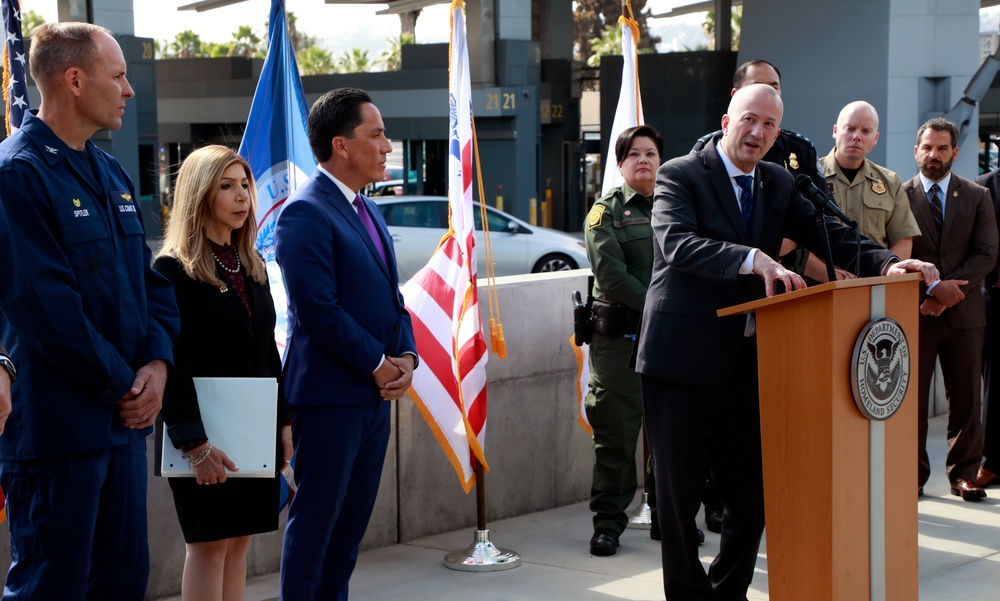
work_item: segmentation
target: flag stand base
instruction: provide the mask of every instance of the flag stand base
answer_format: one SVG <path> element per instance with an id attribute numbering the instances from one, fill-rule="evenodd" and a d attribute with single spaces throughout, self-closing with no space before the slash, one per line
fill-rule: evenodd
<path id="1" fill-rule="evenodd" d="M 460 571 L 478 572 L 507 570 L 517 567 L 521 564 L 521 558 L 516 552 L 494 546 L 489 537 L 489 530 L 476 530 L 473 543 L 465 549 L 451 552 L 444 557 L 444 564 L 447 568 Z"/>
<path id="2" fill-rule="evenodd" d="M 631 516 L 627 528 L 647 530 L 651 529 L 652 520 L 651 517 L 651 509 L 648 503 L 648 493 L 643 491 L 639 505 L 628 514 Z"/>

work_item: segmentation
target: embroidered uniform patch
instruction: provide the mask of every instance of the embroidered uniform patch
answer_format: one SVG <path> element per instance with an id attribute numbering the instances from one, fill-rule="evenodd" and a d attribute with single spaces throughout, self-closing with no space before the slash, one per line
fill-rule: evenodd
<path id="1" fill-rule="evenodd" d="M 588 215 L 588 231 L 593 229 L 601 225 L 606 206 L 596 203 Z"/>

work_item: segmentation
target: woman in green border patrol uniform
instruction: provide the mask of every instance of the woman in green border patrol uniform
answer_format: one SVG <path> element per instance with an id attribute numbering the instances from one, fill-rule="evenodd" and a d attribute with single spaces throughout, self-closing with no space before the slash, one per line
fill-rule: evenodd
<path id="1" fill-rule="evenodd" d="M 628 524 L 626 510 L 633 499 L 638 485 L 635 464 L 637 441 L 642 423 L 642 403 L 639 376 L 628 365 L 651 274 L 653 259 L 652 229 L 650 220 L 656 172 L 661 162 L 663 143 L 660 134 L 648 125 L 626 129 L 616 141 L 615 152 L 617 163 L 625 182 L 596 201 L 585 223 L 586 248 L 594 276 L 593 336 L 591 341 L 589 390 L 585 401 L 588 420 L 592 427 L 595 458 L 590 504 L 593 513 L 594 534 L 590 542 L 590 553 L 599 556 L 614 555 L 619 544 L 619 537 Z"/>

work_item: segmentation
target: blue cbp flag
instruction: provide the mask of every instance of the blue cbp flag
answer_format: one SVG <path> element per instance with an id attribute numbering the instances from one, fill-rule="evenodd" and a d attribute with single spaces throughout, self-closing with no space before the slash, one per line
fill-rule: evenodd
<path id="1" fill-rule="evenodd" d="M 276 222 L 282 207 L 294 190 L 305 181 L 316 166 L 308 141 L 306 125 L 308 111 L 295 57 L 287 33 L 287 25 L 283 0 L 272 0 L 269 20 L 268 49 L 260 78 L 253 99 L 243 138 L 238 153 L 248 161 L 256 182 L 258 206 L 256 211 L 258 232 L 257 247 L 265 259 L 277 317 L 275 336 L 279 350 L 283 356 L 287 332 L 287 302 L 284 285 L 275 257 L 274 235 Z M 279 510 L 289 501 L 290 470 L 286 470 L 282 482 Z"/>
<path id="2" fill-rule="evenodd" d="M 6 133 L 8 137 L 13 131 L 19 130 L 25 112 L 29 107 L 28 102 L 25 67 L 25 53 L 23 39 L 21 31 L 21 15 L 19 0 L 2 0 L 2 12 L 6 36 L 3 55 L 3 62 L 2 81 L 5 110 Z"/>
<path id="3" fill-rule="evenodd" d="M 244 135 L 238 152 L 249 162 L 256 182 L 258 205 L 256 212 L 258 233 L 257 246 L 266 262 L 277 314 L 275 335 L 279 350 L 283 356 L 287 329 L 287 303 L 279 269 L 275 261 L 274 228 L 282 207 L 294 190 L 305 181 L 316 166 L 308 141 L 306 125 L 308 112 L 295 58 L 287 33 L 287 25 L 283 0 L 272 0 L 269 21 L 269 41 L 267 54 L 254 96 Z"/>

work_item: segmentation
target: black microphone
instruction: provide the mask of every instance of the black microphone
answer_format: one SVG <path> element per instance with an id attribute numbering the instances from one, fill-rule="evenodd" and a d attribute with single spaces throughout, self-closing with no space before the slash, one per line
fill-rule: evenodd
<path id="1" fill-rule="evenodd" d="M 853 229 L 857 229 L 857 223 L 845 214 L 828 194 L 815 185 L 810 177 L 805 174 L 800 174 L 795 177 L 795 186 L 803 195 L 820 208 L 836 217 Z"/>

